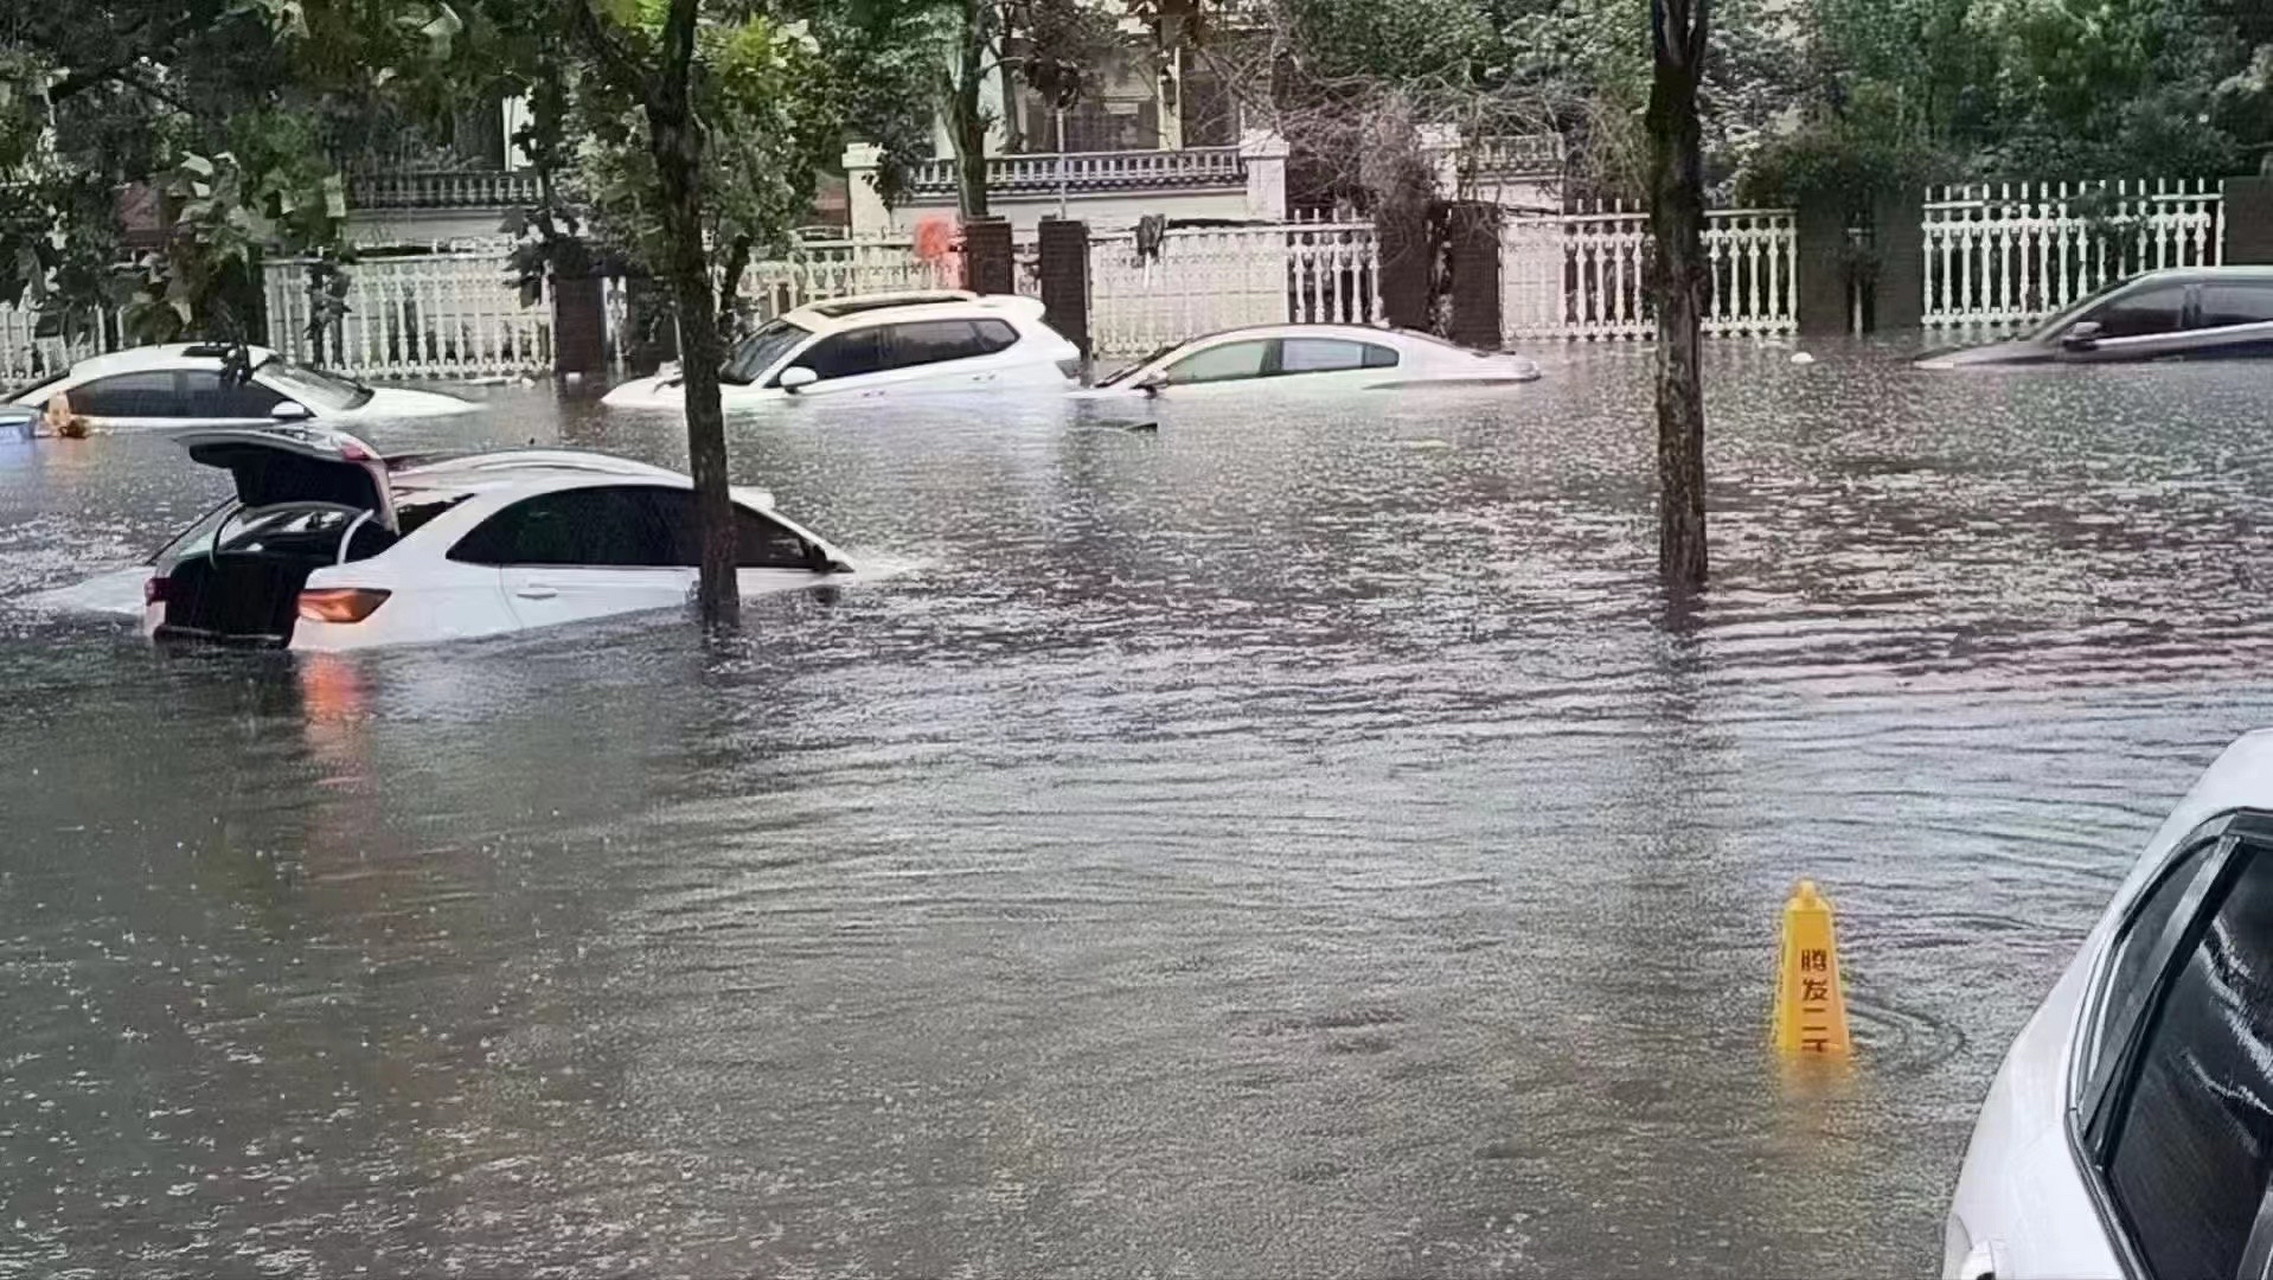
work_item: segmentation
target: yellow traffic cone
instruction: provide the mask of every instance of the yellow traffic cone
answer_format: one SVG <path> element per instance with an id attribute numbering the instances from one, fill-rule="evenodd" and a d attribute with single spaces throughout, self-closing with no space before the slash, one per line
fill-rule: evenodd
<path id="1" fill-rule="evenodd" d="M 1773 1041 L 1780 1053 L 1845 1057 L 1852 1052 L 1831 906 L 1820 894 L 1812 881 L 1800 881 L 1784 907 L 1773 1021 Z"/>

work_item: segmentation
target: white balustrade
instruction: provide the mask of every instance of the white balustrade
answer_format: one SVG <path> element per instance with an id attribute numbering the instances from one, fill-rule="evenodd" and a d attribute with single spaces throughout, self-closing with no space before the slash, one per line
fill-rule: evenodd
<path id="1" fill-rule="evenodd" d="M 1164 345 L 1231 328 L 1287 322 L 1373 324 L 1380 318 L 1379 261 L 1370 223 L 1292 223 L 1221 228 L 1187 228 L 1165 231 L 1157 254 L 1139 255 L 1133 235 L 1093 236 L 1090 249 L 1091 330 L 1097 354 L 1108 357 L 1138 356 Z"/>
<path id="2" fill-rule="evenodd" d="M 42 336 L 38 331 L 42 318 L 37 308 L 0 304 L 0 391 L 35 383 L 68 368 L 72 363 L 111 348 L 99 333 L 80 333 L 69 338 L 59 335 Z M 108 317 L 103 327 L 115 332 L 116 317 Z"/>
<path id="3" fill-rule="evenodd" d="M 353 174 L 348 179 L 348 200 L 350 207 L 358 210 L 500 208 L 536 205 L 540 189 L 534 171 L 467 170 L 463 171 L 378 171 Z"/>
<path id="4" fill-rule="evenodd" d="M 988 190 L 995 192 L 1044 192 L 1057 190 L 1061 183 L 1070 191 L 1082 192 L 1210 187 L 1236 188 L 1245 184 L 1245 172 L 1237 146 L 1182 149 L 1071 153 L 1035 153 L 988 157 Z M 928 194 L 953 191 L 955 184 L 955 161 L 935 160 L 914 165 L 908 182 L 912 190 Z"/>
<path id="5" fill-rule="evenodd" d="M 2009 323 L 2035 319 L 2068 306 L 2107 284 L 2146 270 L 2218 264 L 2222 253 L 2222 200 L 2214 181 L 2167 180 L 2064 183 L 1975 183 L 1929 189 L 1923 217 L 1925 324 L 1935 326 Z"/>
<path id="6" fill-rule="evenodd" d="M 501 253 L 475 252 L 367 259 L 348 267 L 347 313 L 313 342 L 308 332 L 311 307 L 305 261 L 272 261 L 266 276 L 270 344 L 291 358 L 356 375 L 386 378 L 439 378 L 544 372 L 553 366 L 552 313 L 546 297 L 524 309 L 518 285 Z"/>
<path id="7" fill-rule="evenodd" d="M 1646 274 L 1652 238 L 1646 213 L 1599 206 L 1592 211 L 1509 219 L 1502 227 L 1502 321 L 1509 338 L 1634 339 L 1653 335 L 1655 320 L 1647 306 Z M 1715 336 L 1789 333 L 1796 322 L 1796 233 L 1793 213 L 1785 210 L 1709 211 L 1703 241 L 1710 281 L 1703 331 Z"/>

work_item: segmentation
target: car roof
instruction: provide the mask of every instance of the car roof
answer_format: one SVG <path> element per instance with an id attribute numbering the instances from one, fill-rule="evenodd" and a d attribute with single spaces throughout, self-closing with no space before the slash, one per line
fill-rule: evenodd
<path id="1" fill-rule="evenodd" d="M 2227 265 L 2168 268 L 2144 272 L 2133 278 L 2133 283 L 2149 281 L 2178 282 L 2204 282 L 2238 279 L 2273 281 L 2273 265 L 2233 264 Z"/>
<path id="2" fill-rule="evenodd" d="M 689 488 L 693 481 L 684 473 L 628 458 L 581 450 L 530 448 L 475 453 L 435 459 L 389 458 L 391 486 L 402 496 L 426 493 L 491 493 L 505 501 L 532 493 L 628 481 Z M 738 485 L 731 488 L 739 499 L 758 508 L 772 508 L 772 495 L 762 489 Z"/>
<path id="3" fill-rule="evenodd" d="M 808 303 L 783 314 L 780 318 L 816 334 L 882 323 L 929 319 L 975 319 L 987 316 L 1038 319 L 1044 310 L 1039 300 L 1019 295 L 979 295 L 955 291 L 927 291 L 826 299 Z"/>
<path id="4" fill-rule="evenodd" d="M 122 373 L 162 369 L 197 368 L 217 368 L 230 346 L 217 343 L 176 343 L 139 347 L 91 357 L 71 366 L 68 376 L 76 380 Z M 276 356 L 275 350 L 260 346 L 246 347 L 249 363 L 256 367 Z"/>

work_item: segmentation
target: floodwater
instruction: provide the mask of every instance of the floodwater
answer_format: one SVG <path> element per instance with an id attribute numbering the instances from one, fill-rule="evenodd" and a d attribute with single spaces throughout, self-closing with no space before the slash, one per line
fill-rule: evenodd
<path id="1" fill-rule="evenodd" d="M 1710 350 L 1716 585 L 1698 614 L 1671 626 L 1653 585 L 1646 349 L 1547 351 L 1542 383 L 1486 392 L 1174 409 L 1149 433 L 1068 421 L 1057 408 L 808 406 L 733 425 L 735 472 L 892 577 L 837 593 L 755 602 L 745 642 L 708 651 L 676 616 L 347 659 L 152 650 L 123 625 L 38 612 L 34 594 L 131 561 L 221 494 L 155 434 L 0 449 L 0 1277 L 207 1274 L 1293 1275 L 1912 1276 L 1938 1267 L 1941 1215 L 1976 1105 L 2006 1045 L 2171 802 L 2228 738 L 2273 719 L 2273 403 L 2266 365 L 1923 374 L 1864 344 L 1794 367 L 1786 350 L 1730 343 Z M 1799 875 L 1837 904 L 1860 1050 L 1845 1076 L 1788 1075 L 1763 1051 L 1778 904 Z M 498 388 L 477 424 L 375 432 L 385 448 L 555 439 L 677 462 L 676 424 L 611 418 L 540 389 Z"/>

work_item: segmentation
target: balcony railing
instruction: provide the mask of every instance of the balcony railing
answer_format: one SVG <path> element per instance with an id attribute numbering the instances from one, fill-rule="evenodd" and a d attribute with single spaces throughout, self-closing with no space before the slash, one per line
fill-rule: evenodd
<path id="1" fill-rule="evenodd" d="M 1478 174 L 1513 174 L 1561 173 L 1564 163 L 1563 139 L 1555 133 L 1532 135 L 1487 137 L 1478 139 L 1472 144 L 1473 166 Z"/>
<path id="2" fill-rule="evenodd" d="M 501 208 L 534 205 L 538 200 L 538 181 L 534 171 L 500 171 L 375 172 L 352 175 L 348 180 L 349 208 L 357 210 L 458 209 Z"/>
<path id="3" fill-rule="evenodd" d="M 1236 146 L 1176 150 L 1030 154 L 990 157 L 987 164 L 990 193 L 1051 193 L 1063 186 L 1071 192 L 1144 191 L 1243 187 L 1247 178 Z M 916 165 L 910 177 L 910 187 L 918 195 L 950 194 L 955 188 L 954 161 L 938 160 Z"/>

